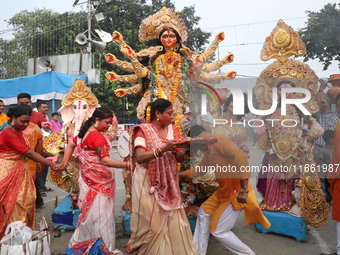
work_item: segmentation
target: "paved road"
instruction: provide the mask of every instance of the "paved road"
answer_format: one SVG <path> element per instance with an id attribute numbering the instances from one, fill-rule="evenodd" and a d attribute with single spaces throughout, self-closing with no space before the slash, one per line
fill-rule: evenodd
<path id="1" fill-rule="evenodd" d="M 336 237 L 335 222 L 329 217 L 328 223 L 324 226 L 318 229 L 310 227 L 308 229 L 307 240 L 304 242 L 296 242 L 293 237 L 286 236 L 272 233 L 264 234 L 258 233 L 253 226 L 245 226 L 243 223 L 243 214 L 241 214 L 234 228 L 234 233 L 244 242 L 254 250 L 257 255 L 317 255 L 321 252 L 334 252 L 336 245 Z M 116 216 L 117 242 L 117 248 L 123 251 L 129 237 L 123 234 L 122 219 L 125 213 L 121 208 L 124 201 L 124 192 L 125 192 L 121 175 L 121 170 L 117 168 L 116 173 L 117 182 L 116 203 L 116 208 L 115 212 Z M 44 198 L 45 206 L 37 211 L 38 217 L 44 216 L 51 227 L 51 217 L 55 204 L 56 196 L 60 201 L 68 194 L 55 187 L 55 191 L 46 193 L 47 197 Z M 51 249 L 52 255 L 61 255 L 66 248 L 73 232 L 72 229 L 63 233 L 61 237 L 53 237 L 59 233 L 57 232 L 51 235 Z M 215 239 L 211 236 L 207 255 L 231 255 L 232 253 L 227 250 Z M 260 164 L 263 154 L 259 149 L 254 146 L 250 146 L 250 157 L 249 162 L 251 165 Z M 251 180 L 254 189 L 256 180 L 256 174 L 254 174 Z M 120 159 L 117 153 L 113 152 L 112 157 Z M 54 185 L 48 182 L 48 188 Z M 257 193 L 259 202 L 260 202 L 260 197 Z"/>

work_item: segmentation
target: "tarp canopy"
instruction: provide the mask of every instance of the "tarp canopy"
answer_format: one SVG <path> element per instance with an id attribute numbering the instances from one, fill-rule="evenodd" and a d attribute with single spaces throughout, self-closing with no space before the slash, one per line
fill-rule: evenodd
<path id="1" fill-rule="evenodd" d="M 53 99 L 57 99 L 62 100 L 63 98 L 68 92 L 73 85 L 76 78 L 81 77 L 85 82 L 86 74 L 80 75 L 70 75 L 54 71 L 50 71 L 30 76 L 23 77 L 4 80 L 0 80 L 0 97 L 4 102 L 5 105 L 17 104 L 17 95 L 21 93 L 29 93 L 32 97 L 31 99 L 34 104 L 38 99 L 47 101 Z"/>

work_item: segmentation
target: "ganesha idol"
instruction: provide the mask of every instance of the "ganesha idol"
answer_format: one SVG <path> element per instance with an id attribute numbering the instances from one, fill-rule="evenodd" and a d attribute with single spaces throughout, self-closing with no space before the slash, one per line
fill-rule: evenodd
<path id="1" fill-rule="evenodd" d="M 62 106 L 58 111 L 60 112 L 64 123 L 61 133 L 55 132 L 48 137 L 44 143 L 45 150 L 52 152 L 60 159 L 63 155 L 63 150 L 66 149 L 68 141 L 72 140 L 78 133 L 84 121 L 91 117 L 95 109 L 99 106 L 98 101 L 94 94 L 89 89 L 81 78 L 77 78 L 74 83 L 69 92 L 61 102 Z M 63 190 L 69 192 L 73 195 L 75 201 L 79 191 L 79 188 L 77 184 L 77 180 L 79 175 L 79 168 L 76 156 L 78 154 L 75 149 L 73 156 L 64 172 L 56 171 L 51 171 L 50 174 L 51 180 Z"/>

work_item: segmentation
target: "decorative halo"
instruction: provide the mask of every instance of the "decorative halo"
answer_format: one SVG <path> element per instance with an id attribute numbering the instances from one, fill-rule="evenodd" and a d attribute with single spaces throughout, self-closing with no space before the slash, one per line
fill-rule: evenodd
<path id="1" fill-rule="evenodd" d="M 140 42 L 143 42 L 159 38 L 159 33 L 163 28 L 167 27 L 175 29 L 181 37 L 182 42 L 185 42 L 187 39 L 187 29 L 185 23 L 183 19 L 179 14 L 179 13 L 174 10 L 163 7 L 160 11 L 142 21 L 139 30 L 139 38 Z"/>
<path id="2" fill-rule="evenodd" d="M 306 49 L 305 45 L 302 40 L 297 31 L 295 31 L 282 20 L 280 19 L 277 23 L 276 27 L 273 30 L 270 35 L 266 39 L 263 45 L 260 56 L 261 60 L 267 61 L 273 58 L 278 59 L 282 59 L 282 60 L 286 59 L 291 56 L 302 56 L 306 53 Z"/>
<path id="3" fill-rule="evenodd" d="M 60 132 L 51 132 L 51 134 L 44 139 L 43 146 L 46 151 L 51 154 L 56 154 L 60 152 L 60 146 L 62 142 L 62 137 Z"/>

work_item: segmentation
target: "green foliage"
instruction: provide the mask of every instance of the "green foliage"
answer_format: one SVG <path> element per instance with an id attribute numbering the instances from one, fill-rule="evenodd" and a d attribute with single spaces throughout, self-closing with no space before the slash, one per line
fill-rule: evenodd
<path id="1" fill-rule="evenodd" d="M 36 9 L 32 12 L 25 10 L 13 16 L 7 23 L 17 28 L 14 31 L 15 40 L 20 48 L 24 49 L 29 58 L 35 57 L 55 55 L 68 54 L 79 52 L 80 47 L 74 41 L 75 36 L 79 33 L 86 30 L 87 25 L 87 21 L 85 13 L 64 13 L 62 15 L 51 10 L 43 9 Z"/>
<path id="2" fill-rule="evenodd" d="M 133 95 L 127 95 L 123 98 L 119 98 L 114 95 L 114 90 L 122 87 L 122 84 L 118 82 L 109 82 L 106 78 L 101 80 L 101 84 L 94 86 L 93 91 L 99 101 L 100 105 L 111 109 L 117 117 L 118 123 L 129 123 L 131 118 L 136 115 L 136 107 L 138 103 L 141 98 L 140 96 L 135 94 Z M 106 70 L 101 70 L 101 77 L 105 77 Z M 125 85 L 124 87 L 132 86 L 130 85 Z"/>
<path id="3" fill-rule="evenodd" d="M 334 4 L 326 4 L 323 9 L 318 12 L 307 11 L 308 15 L 308 19 L 307 26 L 299 31 L 300 34 L 305 44 L 307 49 L 307 53 L 304 57 L 304 61 L 307 61 L 311 59 L 318 59 L 324 65 L 323 70 L 327 70 L 330 64 L 334 61 L 340 61 L 340 10 L 339 8 L 340 4 Z M 339 64 L 338 64 L 340 69 L 340 62 Z"/>

